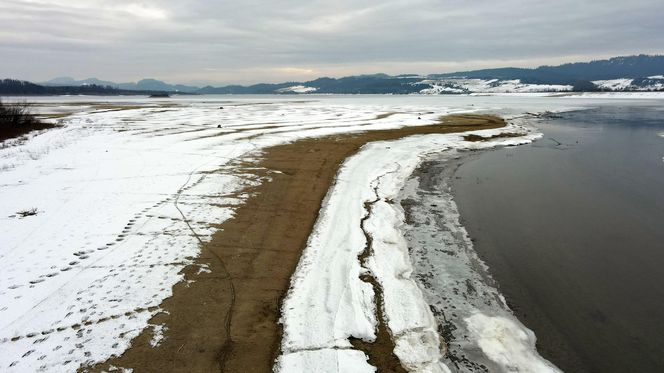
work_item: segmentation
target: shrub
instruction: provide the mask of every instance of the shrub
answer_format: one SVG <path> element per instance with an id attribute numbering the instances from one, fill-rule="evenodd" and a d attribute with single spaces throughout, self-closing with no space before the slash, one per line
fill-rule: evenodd
<path id="1" fill-rule="evenodd" d="M 44 123 L 34 116 L 30 111 L 30 104 L 24 102 L 22 103 L 4 103 L 0 100 L 0 141 L 5 140 L 23 135 L 31 131 L 45 129 L 53 127 L 53 124 L 49 123 Z"/>
<path id="2" fill-rule="evenodd" d="M 38 212 L 37 208 L 32 208 L 26 210 L 18 211 L 16 214 L 23 218 L 30 216 L 34 216 L 38 214 Z"/>
<path id="3" fill-rule="evenodd" d="M 7 104 L 0 101 L 0 127 L 4 128 L 8 127 L 17 128 L 15 127 L 34 126 L 42 123 L 30 113 L 29 107 L 30 105 L 24 102 L 20 103 Z"/>

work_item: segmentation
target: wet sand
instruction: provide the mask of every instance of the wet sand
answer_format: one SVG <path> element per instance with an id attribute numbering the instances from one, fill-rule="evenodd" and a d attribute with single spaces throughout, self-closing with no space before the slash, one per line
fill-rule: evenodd
<path id="1" fill-rule="evenodd" d="M 290 279 L 316 219 L 323 200 L 342 162 L 367 142 L 394 139 L 417 134 L 448 133 L 504 127 L 504 120 L 493 116 L 479 115 L 456 115 L 442 118 L 439 125 L 411 127 L 302 140 L 264 150 L 262 158 L 247 165 L 259 176 L 269 176 L 270 180 L 248 191 L 252 196 L 236 210 L 235 217 L 222 224 L 210 243 L 202 246 L 202 252 L 195 265 L 187 267 L 184 271 L 185 280 L 174 287 L 174 295 L 163 302 L 161 307 L 164 311 L 153 318 L 149 323 L 166 325 L 165 340 L 157 347 L 151 347 L 152 330 L 148 327 L 132 343 L 132 347 L 122 355 L 95 366 L 92 371 L 101 371 L 111 366 L 131 368 L 136 372 L 271 372 L 274 360 L 278 354 L 281 332 L 278 322 L 280 303 L 290 284 Z M 402 370 L 392 352 L 394 346 L 384 325 L 380 325 L 379 340 L 372 344 L 358 343 L 381 372 L 398 372 Z M 211 272 L 199 272 L 200 265 L 207 265 Z"/>

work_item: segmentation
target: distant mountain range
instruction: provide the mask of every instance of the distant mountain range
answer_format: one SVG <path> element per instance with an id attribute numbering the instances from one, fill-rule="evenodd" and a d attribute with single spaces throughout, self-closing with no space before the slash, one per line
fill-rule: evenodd
<path id="1" fill-rule="evenodd" d="M 207 86 L 201 87 L 167 83 L 154 79 L 144 79 L 135 83 L 115 83 L 94 78 L 78 80 L 68 77 L 61 77 L 35 85 L 27 82 L 20 92 L 11 93 L 11 88 L 0 86 L 0 94 L 56 94 L 65 87 L 67 91 L 88 90 L 92 87 L 107 94 L 133 94 L 161 92 L 196 94 L 410 94 L 459 94 L 482 93 L 537 92 L 601 91 L 664 91 L 664 55 L 637 55 L 587 62 L 565 64 L 557 66 L 543 66 L 536 68 L 500 68 L 425 75 L 407 74 L 394 76 L 383 74 L 363 75 L 338 78 L 321 78 L 304 82 L 266 83 L 247 86 L 231 85 L 220 87 Z"/>
<path id="2" fill-rule="evenodd" d="M 76 80 L 70 77 L 59 77 L 48 81 L 39 83 L 44 86 L 87 86 L 92 85 L 113 87 L 114 88 L 122 90 L 145 91 L 159 91 L 176 92 L 193 93 L 199 90 L 201 87 L 190 86 L 177 84 L 173 85 L 154 79 L 143 79 L 138 82 L 124 83 L 117 83 L 109 81 L 106 81 L 95 78 L 90 78 L 82 80 Z"/>

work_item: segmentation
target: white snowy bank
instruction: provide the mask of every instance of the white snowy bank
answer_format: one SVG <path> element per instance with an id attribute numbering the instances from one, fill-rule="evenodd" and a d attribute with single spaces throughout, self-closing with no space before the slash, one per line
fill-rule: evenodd
<path id="1" fill-rule="evenodd" d="M 277 361 L 276 372 L 370 372 L 376 370 L 367 361 L 367 356 L 353 348 L 350 338 L 358 338 L 370 342 L 376 340 L 377 308 L 383 313 L 396 346 L 395 353 L 404 367 L 413 372 L 450 372 L 442 360 L 441 343 L 436 322 L 420 290 L 411 277 L 413 269 L 408 253 L 408 248 L 400 228 L 404 220 L 402 208 L 393 202 L 406 180 L 425 156 L 452 149 L 475 149 L 528 143 L 539 136 L 522 127 L 510 125 L 506 128 L 471 132 L 486 137 L 509 132 L 524 133 L 522 137 L 496 139 L 484 142 L 468 142 L 462 138 L 469 133 L 414 136 L 394 141 L 369 143 L 343 164 L 335 182 L 324 202 L 317 222 L 292 280 L 291 288 L 283 304 L 282 317 L 284 332 L 281 355 Z M 495 331 L 474 319 L 469 321 L 477 325 L 477 338 L 486 341 L 487 351 L 508 356 L 519 356 L 524 350 L 537 357 L 533 340 L 512 338 L 520 343 L 504 344 L 502 349 L 491 348 L 497 343 Z M 384 304 L 376 306 L 374 288 L 359 278 L 364 274 L 371 274 L 381 285 Z M 365 233 L 372 238 L 368 264 L 365 268 L 358 257 L 368 244 Z M 330 356 L 340 364 L 330 364 Z M 344 371 L 341 366 L 353 368 Z"/>

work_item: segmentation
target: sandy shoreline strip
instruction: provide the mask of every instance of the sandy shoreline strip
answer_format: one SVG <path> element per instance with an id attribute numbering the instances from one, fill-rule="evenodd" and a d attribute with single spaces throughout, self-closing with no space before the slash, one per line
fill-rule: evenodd
<path id="1" fill-rule="evenodd" d="M 233 218 L 220 225 L 211 242 L 202 246 L 201 254 L 195 264 L 184 269 L 185 280 L 174 287 L 172 296 L 160 305 L 165 312 L 158 314 L 150 321 L 151 325 L 163 324 L 164 338 L 158 346 L 153 347 L 153 328 L 146 328 L 132 343 L 132 347 L 121 356 L 95 366 L 92 371 L 108 370 L 112 366 L 130 368 L 137 372 L 160 371 L 215 372 L 270 372 L 279 349 L 281 330 L 278 323 L 280 303 L 290 284 L 290 279 L 318 215 L 321 204 L 342 162 L 367 142 L 396 139 L 417 134 L 461 132 L 504 127 L 504 120 L 493 116 L 479 115 L 455 115 L 444 117 L 439 125 L 412 127 L 300 140 L 293 143 L 265 149 L 261 158 L 252 164 L 246 164 L 256 175 L 270 180 L 246 191 L 251 195 L 244 204 L 238 207 Z M 371 361 L 382 372 L 402 371 L 398 361 L 391 353 L 394 346 L 387 333 L 378 333 L 384 337 L 364 347 Z"/>

